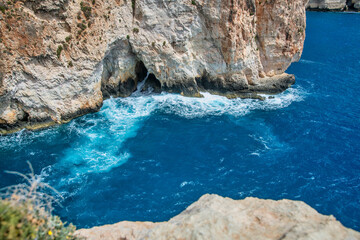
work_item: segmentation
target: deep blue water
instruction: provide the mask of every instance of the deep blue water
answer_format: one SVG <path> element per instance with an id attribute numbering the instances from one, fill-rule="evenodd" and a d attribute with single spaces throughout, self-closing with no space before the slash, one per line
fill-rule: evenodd
<path id="1" fill-rule="evenodd" d="M 100 112 L 79 118 L 67 124 L 36 132 L 23 131 L 13 135 L 0 137 L 0 187 L 18 182 L 18 178 L 5 174 L 2 170 L 14 170 L 27 171 L 26 159 L 32 163 L 37 173 L 41 173 L 46 181 L 63 193 L 65 199 L 63 203 L 64 207 L 56 210 L 62 218 L 75 224 L 80 228 L 126 220 L 165 221 L 179 213 L 205 193 L 215 193 L 237 199 L 253 196 L 261 198 L 302 200 L 323 214 L 332 214 L 346 226 L 360 230 L 360 46 L 360 14 L 344 14 L 309 12 L 307 22 L 307 36 L 301 61 L 292 65 L 287 72 L 295 74 L 297 81 L 294 87 L 272 99 L 261 102 L 254 100 L 228 100 L 221 97 L 208 95 L 203 99 L 193 99 L 169 94 L 141 96 L 107 100 Z"/>

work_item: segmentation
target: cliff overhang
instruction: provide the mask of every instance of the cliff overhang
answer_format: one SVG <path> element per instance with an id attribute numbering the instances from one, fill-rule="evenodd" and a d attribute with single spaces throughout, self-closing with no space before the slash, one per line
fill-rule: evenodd
<path id="1" fill-rule="evenodd" d="M 302 52 L 305 35 L 305 10 L 306 0 L 272 1 L 244 0 L 235 2 L 223 0 L 186 0 L 165 2 L 156 0 L 127 1 L 121 0 L 76 0 L 72 1 L 64 0 L 45 1 L 35 0 L 22 0 L 8 1 L 0 0 L 0 50 L 2 54 L 0 61 L 0 133 L 4 134 L 24 128 L 33 129 L 66 122 L 75 117 L 91 112 L 97 111 L 101 108 L 103 100 L 109 97 L 127 97 L 137 88 L 138 84 L 148 76 L 145 88 L 152 88 L 157 92 L 164 91 L 178 93 L 186 96 L 201 97 L 201 90 L 229 97 L 260 98 L 259 93 L 277 94 L 294 83 L 294 76 L 283 73 L 292 62 L 299 60 Z"/>

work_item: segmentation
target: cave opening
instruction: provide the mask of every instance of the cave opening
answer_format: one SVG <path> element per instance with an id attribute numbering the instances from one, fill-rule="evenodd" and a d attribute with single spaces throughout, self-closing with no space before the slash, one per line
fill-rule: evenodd
<path id="1" fill-rule="evenodd" d="M 161 83 L 156 77 L 153 73 L 149 73 L 145 65 L 142 61 L 138 61 L 135 67 L 135 71 L 137 84 L 139 84 L 141 82 L 145 81 L 145 82 L 141 90 L 142 91 L 148 91 L 150 90 L 155 93 L 160 93 L 161 91 Z"/>
<path id="2" fill-rule="evenodd" d="M 142 61 L 138 61 L 136 64 L 135 68 L 136 80 L 138 83 L 141 82 L 146 78 L 148 71 L 143 62 Z"/>

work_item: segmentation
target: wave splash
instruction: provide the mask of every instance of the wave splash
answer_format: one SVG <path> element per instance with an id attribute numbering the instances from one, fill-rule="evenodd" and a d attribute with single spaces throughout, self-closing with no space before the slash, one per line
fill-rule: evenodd
<path id="1" fill-rule="evenodd" d="M 106 172 L 125 163 L 131 157 L 131 153 L 124 149 L 123 144 L 127 139 L 135 137 L 145 120 L 153 114 L 160 113 L 179 116 L 188 119 L 227 115 L 236 117 L 240 117 L 257 110 L 274 110 L 287 107 L 293 102 L 302 101 L 305 94 L 303 90 L 298 88 L 291 88 L 283 93 L 262 101 L 250 99 L 228 99 L 224 97 L 203 93 L 204 98 L 190 98 L 175 94 L 164 93 L 160 94 L 139 93 L 138 91 L 130 97 L 105 100 L 102 109 L 97 113 L 87 115 L 72 121 L 68 124 L 41 131 L 26 134 L 22 132 L 0 139 L 0 144 L 4 146 L 6 142 L 10 143 L 21 139 L 22 144 L 34 142 L 38 138 L 47 138 L 50 142 L 54 136 L 66 133 L 66 137 L 69 142 L 69 146 L 65 148 L 55 164 L 44 169 L 47 175 L 52 171 L 51 175 L 58 175 L 61 180 L 55 183 L 55 187 L 69 193 L 74 191 L 64 190 L 74 184 L 78 185 L 86 182 L 89 174 Z"/>

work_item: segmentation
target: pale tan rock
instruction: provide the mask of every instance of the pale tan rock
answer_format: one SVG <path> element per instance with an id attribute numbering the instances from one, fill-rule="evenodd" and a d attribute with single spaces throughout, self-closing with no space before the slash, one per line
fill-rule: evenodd
<path id="1" fill-rule="evenodd" d="M 346 6 L 346 0 L 309 0 L 307 7 L 311 9 L 328 10 L 344 10 Z"/>
<path id="2" fill-rule="evenodd" d="M 247 198 L 243 200 L 233 200 L 229 198 L 225 198 L 212 194 L 213 195 L 206 194 L 180 214 L 166 222 L 159 223 L 121 222 L 117 224 L 78 230 L 76 234 L 87 239 L 95 240 L 100 239 L 157 239 L 159 240 L 166 239 L 252 239 L 256 240 L 261 239 L 265 240 L 276 239 L 294 240 L 297 239 L 303 240 L 307 239 L 316 240 L 332 239 L 347 240 L 355 240 L 360 239 L 360 233 L 345 227 L 332 216 L 328 216 L 322 215 L 301 201 L 281 200 L 277 201 L 271 200 L 265 200 L 254 198 Z"/>
<path id="3" fill-rule="evenodd" d="M 111 240 L 128 239 L 126 240 L 135 239 L 139 239 L 141 233 L 151 228 L 155 227 L 159 223 L 145 222 L 132 222 L 124 221 L 114 224 L 110 225 L 106 225 L 98 227 L 94 227 L 90 229 L 81 229 L 76 231 L 76 235 L 80 237 L 84 237 L 88 240 L 99 240 L 97 239 Z"/>
<path id="4" fill-rule="evenodd" d="M 288 75 L 286 81 L 282 75 L 290 63 L 299 59 L 302 51 L 305 34 L 305 7 L 307 0 L 269 1 L 242 0 L 238 1 L 216 0 L 180 0 L 176 1 L 142 0 L 127 1 L 123 0 L 20 0 L 13 4 L 0 0 L 0 4 L 8 8 L 3 14 L 0 10 L 0 134 L 26 127 L 34 128 L 49 124 L 65 122 L 80 115 L 101 109 L 103 99 L 110 96 L 119 97 L 129 96 L 148 70 L 153 76 L 153 82 L 161 90 L 180 93 L 189 96 L 199 96 L 200 89 L 217 94 L 232 94 L 239 97 L 243 93 L 254 93 L 260 83 L 262 91 L 273 86 L 263 80 L 270 79 L 278 79 L 280 86 L 287 86 L 294 83 L 293 77 Z M 277 92 L 285 90 L 281 87 Z"/>
<path id="5" fill-rule="evenodd" d="M 350 1 L 344 0 L 309 0 L 307 7 L 308 9 L 326 11 L 338 11 L 355 10 L 360 10 L 360 0 L 348 0 Z"/>

